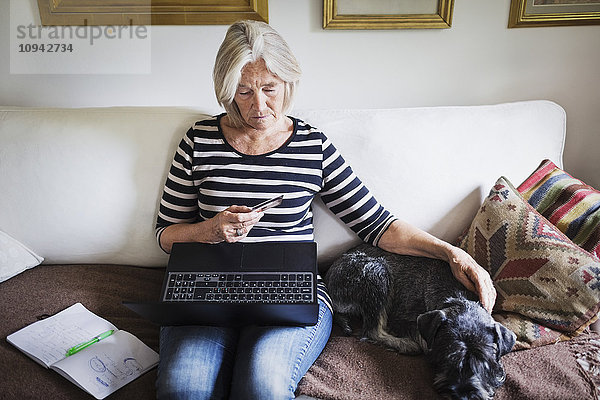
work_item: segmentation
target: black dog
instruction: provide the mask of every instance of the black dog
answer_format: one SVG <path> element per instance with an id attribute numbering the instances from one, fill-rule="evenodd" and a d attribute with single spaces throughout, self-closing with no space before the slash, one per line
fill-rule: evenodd
<path id="1" fill-rule="evenodd" d="M 475 299 L 475 295 L 468 291 L 453 277 L 448 263 L 428 258 L 396 255 L 368 245 L 362 245 L 346 253 L 331 266 L 326 275 L 326 280 L 333 303 L 336 321 L 348 335 L 352 334 L 350 316 L 361 316 L 363 323 L 362 338 L 378 342 L 405 354 L 416 354 L 424 352 L 434 368 L 434 386 L 440 394 L 453 399 L 492 399 L 496 389 L 504 383 L 506 377 L 500 358 L 512 349 L 516 338 L 514 333 L 495 321 Z"/>

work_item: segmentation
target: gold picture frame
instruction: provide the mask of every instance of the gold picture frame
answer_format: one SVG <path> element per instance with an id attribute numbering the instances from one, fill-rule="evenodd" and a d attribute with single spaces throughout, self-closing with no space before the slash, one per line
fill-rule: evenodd
<path id="1" fill-rule="evenodd" d="M 105 25 L 228 25 L 238 20 L 245 19 L 258 20 L 268 22 L 268 0 L 130 0 L 38 0 L 38 4 L 42 25 L 88 25 L 92 26 Z"/>
<path id="2" fill-rule="evenodd" d="M 534 27 L 563 26 L 600 24 L 600 0 L 594 0 L 511 0 L 508 28 Z"/>
<path id="3" fill-rule="evenodd" d="M 343 0 L 324 0 L 323 5 L 323 29 L 429 29 L 433 28 L 436 29 L 451 28 L 454 0 L 437 0 L 437 12 L 433 13 L 427 12 L 418 12 L 407 14 L 390 14 L 380 13 L 344 14 L 338 13 L 338 4 Z M 370 4 L 367 1 L 362 4 Z"/>

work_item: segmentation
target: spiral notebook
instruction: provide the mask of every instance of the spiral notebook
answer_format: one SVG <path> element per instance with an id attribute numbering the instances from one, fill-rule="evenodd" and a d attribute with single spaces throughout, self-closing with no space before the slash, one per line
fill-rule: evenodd
<path id="1" fill-rule="evenodd" d="M 159 360 L 159 355 L 135 336 L 116 327 L 108 321 L 91 312 L 79 302 L 46 319 L 35 322 L 8 336 L 6 340 L 44 367 L 53 370 L 98 399 L 102 399 L 129 383 L 157 365 Z M 111 329 L 115 333 L 67 357 L 67 350 L 100 334 Z M 40 392 L 40 398 L 45 397 Z"/>

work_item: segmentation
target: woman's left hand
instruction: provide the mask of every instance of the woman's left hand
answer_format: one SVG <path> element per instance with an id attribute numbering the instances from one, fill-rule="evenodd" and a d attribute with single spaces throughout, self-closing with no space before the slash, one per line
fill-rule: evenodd
<path id="1" fill-rule="evenodd" d="M 460 248 L 453 246 L 449 251 L 448 260 L 454 277 L 468 289 L 478 294 L 481 304 L 487 311 L 491 313 L 495 303 L 496 297 L 496 291 L 489 273 L 474 260 L 470 255 Z"/>

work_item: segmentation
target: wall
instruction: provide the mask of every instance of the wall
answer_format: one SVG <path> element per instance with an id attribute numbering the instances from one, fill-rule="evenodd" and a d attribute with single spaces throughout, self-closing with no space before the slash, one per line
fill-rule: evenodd
<path id="1" fill-rule="evenodd" d="M 565 167 L 573 174 L 600 189 L 600 162 L 597 154 L 600 144 L 600 26 L 506 29 L 510 0 L 455 0 L 453 28 L 444 30 L 340 31 L 322 31 L 322 0 L 269 0 L 270 22 L 287 40 L 301 63 L 304 76 L 296 103 L 297 108 L 379 108 L 448 105 L 488 104 L 529 99 L 551 99 L 566 108 L 568 119 Z M 8 57 L 0 57 L 0 105 L 44 106 L 177 105 L 199 107 L 207 111 L 218 111 L 212 90 L 211 73 L 214 56 L 226 30 L 225 26 L 153 26 L 151 30 L 151 72 L 147 74 L 103 74 L 23 75 L 10 73 Z M 9 0 L 0 0 L 0 54 L 10 54 Z M 39 25 L 36 0 L 19 0 L 17 13 Z M 106 54 L 105 63 L 118 63 L 124 54 Z"/>

